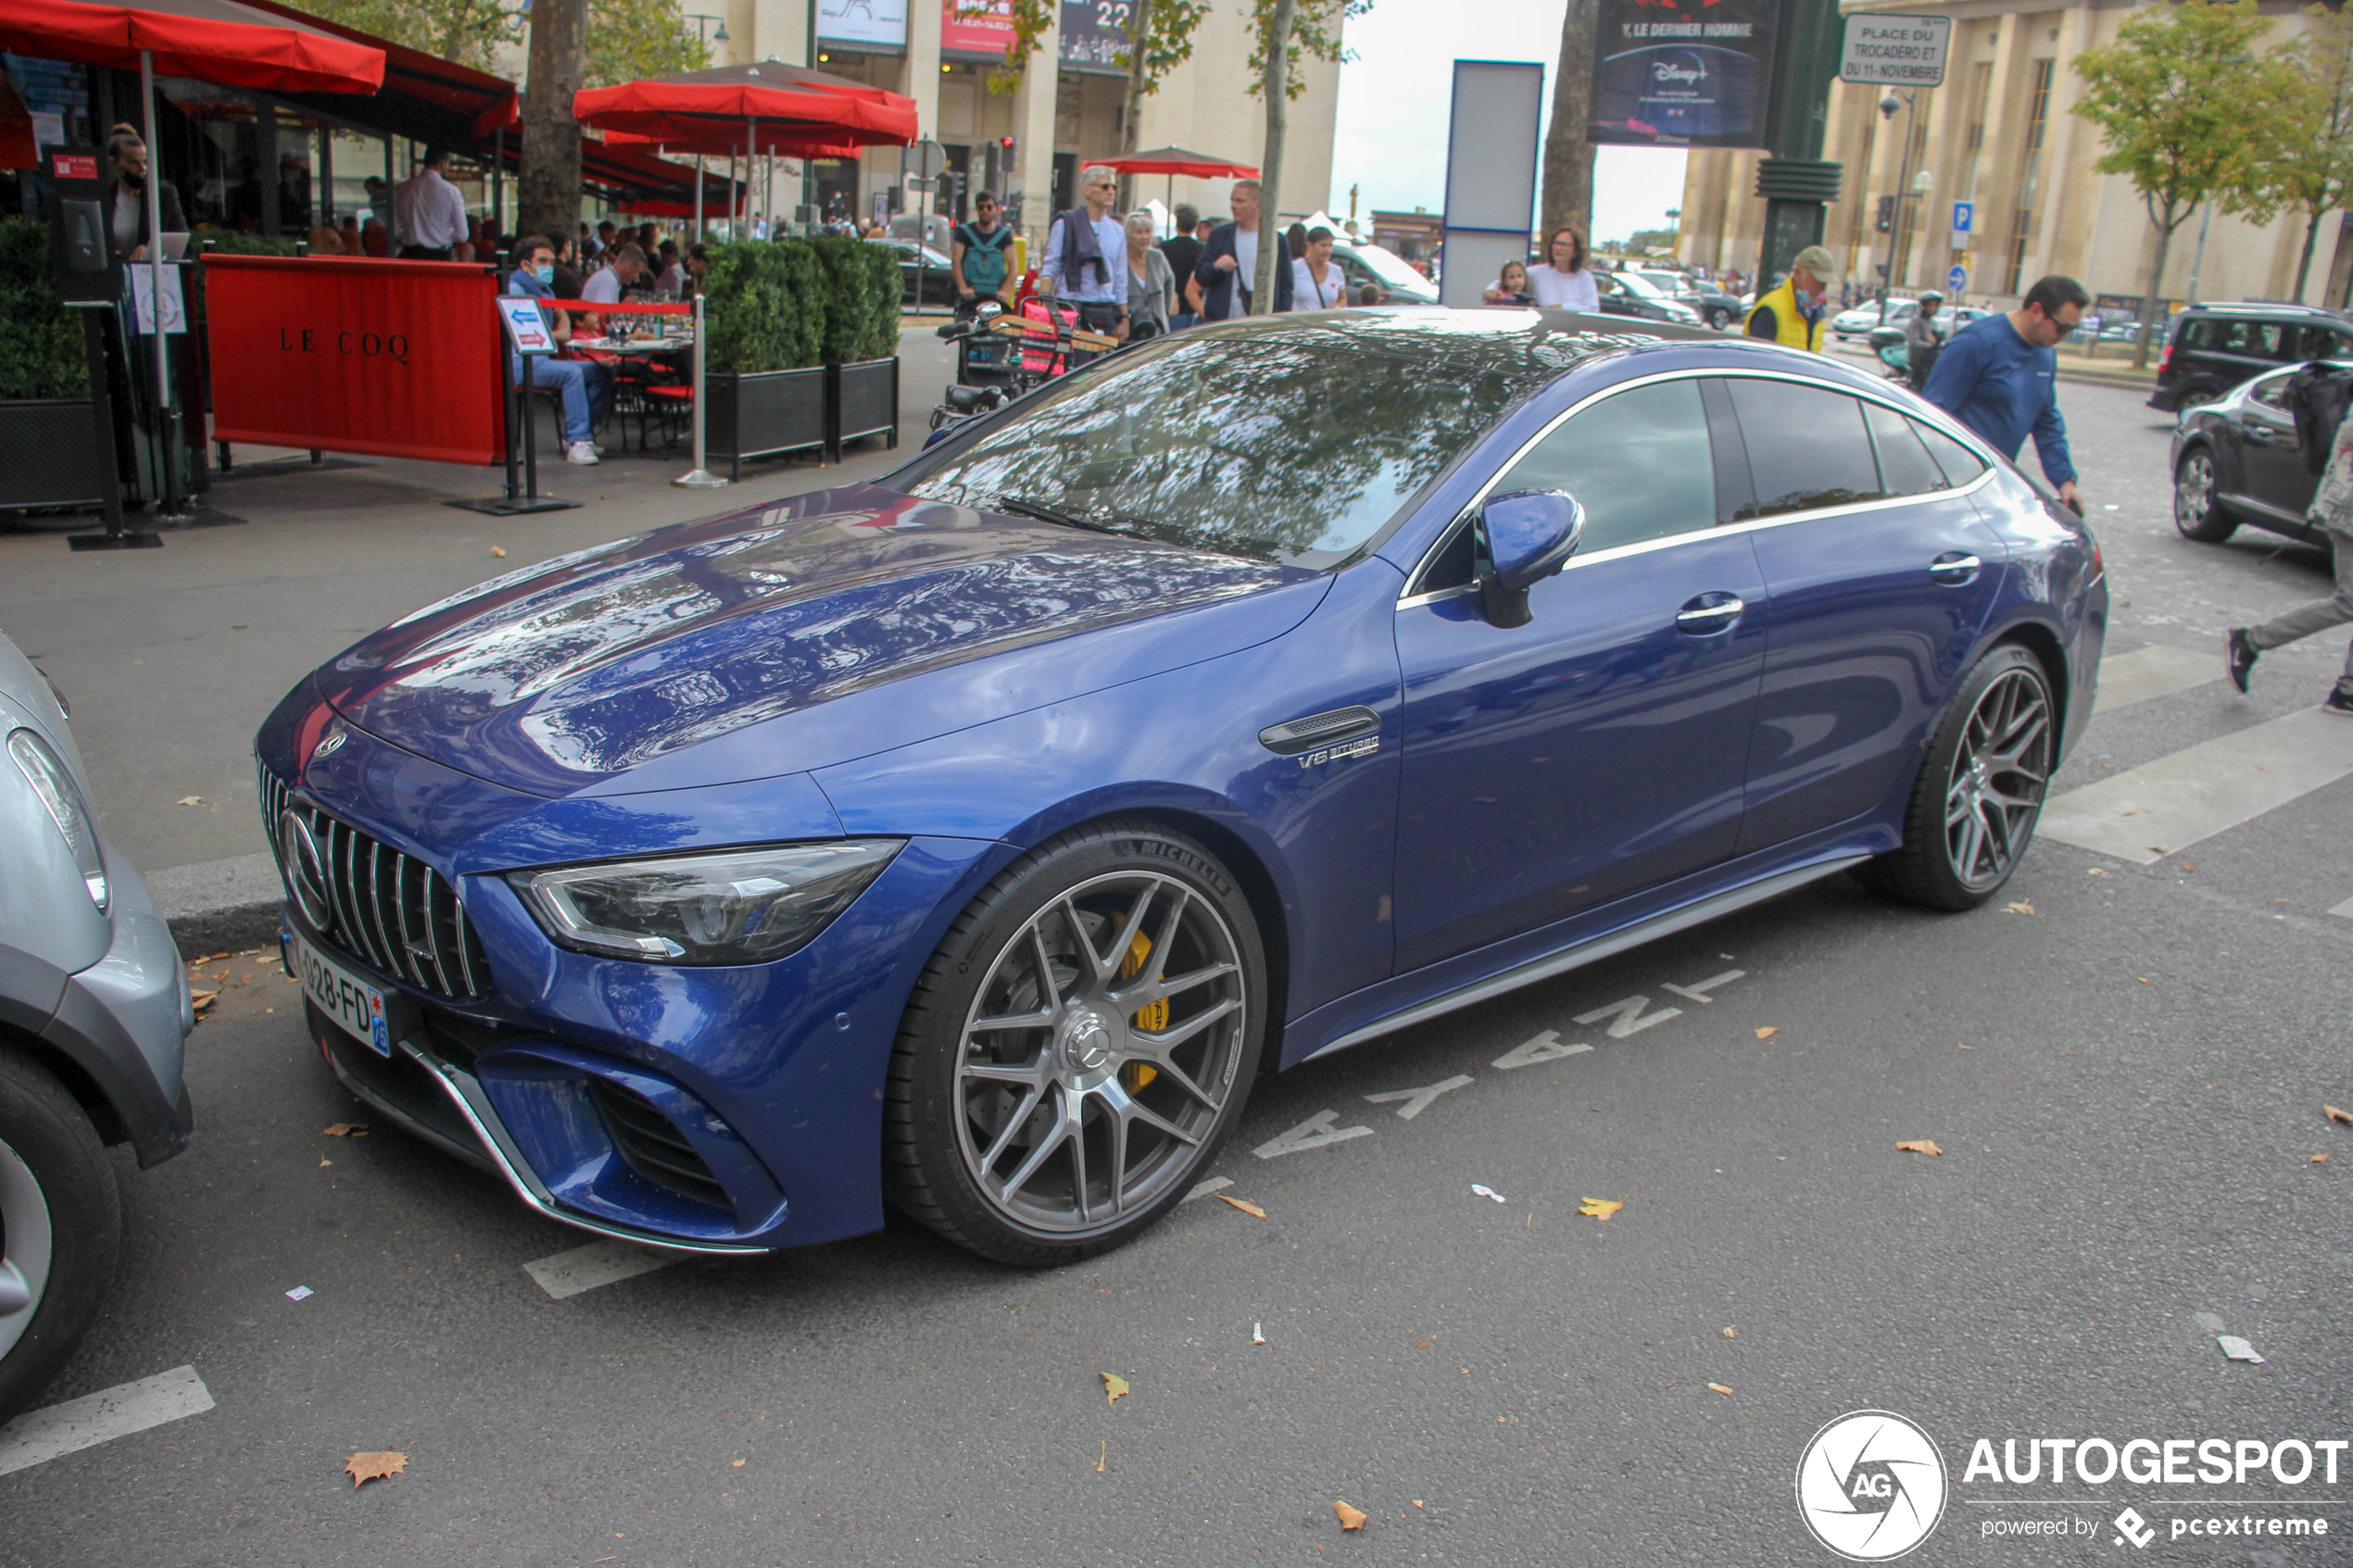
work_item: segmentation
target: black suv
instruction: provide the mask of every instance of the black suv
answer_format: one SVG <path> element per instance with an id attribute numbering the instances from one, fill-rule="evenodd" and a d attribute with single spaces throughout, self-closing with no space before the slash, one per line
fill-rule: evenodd
<path id="1" fill-rule="evenodd" d="M 2175 320 L 2170 342 L 2160 360 L 2149 407 L 2169 412 L 2214 401 L 2230 389 L 2278 366 L 2353 356 L 2353 311 L 2289 304 L 2232 303 L 2191 305 Z"/>

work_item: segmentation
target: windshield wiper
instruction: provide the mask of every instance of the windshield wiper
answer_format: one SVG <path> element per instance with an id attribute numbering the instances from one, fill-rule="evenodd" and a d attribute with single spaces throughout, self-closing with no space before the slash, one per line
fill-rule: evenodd
<path id="1" fill-rule="evenodd" d="M 996 509 L 1082 530 L 1126 537 L 1126 531 L 1100 522 L 1065 513 L 1040 504 L 1015 497 L 1000 495 L 995 500 Z"/>

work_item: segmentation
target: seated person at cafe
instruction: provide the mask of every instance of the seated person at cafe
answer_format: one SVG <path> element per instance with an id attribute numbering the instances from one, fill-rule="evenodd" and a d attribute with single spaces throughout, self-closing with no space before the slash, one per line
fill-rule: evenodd
<path id="1" fill-rule="evenodd" d="M 592 437 L 611 406 L 610 374 L 601 366 L 581 360 L 542 358 L 533 367 L 535 385 L 557 387 L 562 398 L 566 461 L 577 464 L 594 464 L 600 460 Z M 519 265 L 510 275 L 507 293 L 543 299 L 556 298 L 554 249 L 545 238 L 533 234 L 518 241 Z M 568 313 L 542 303 L 538 310 L 559 345 L 569 342 L 573 332 Z M 520 386 L 522 377 L 521 356 L 509 352 L 510 381 Z"/>
<path id="2" fill-rule="evenodd" d="M 679 246 L 676 241 L 665 240 L 661 243 L 655 255 L 654 266 L 656 273 L 654 291 L 657 300 L 673 300 L 679 297 L 678 284 L 684 274 L 679 267 Z"/>
<path id="3" fill-rule="evenodd" d="M 621 304 L 625 290 L 638 289 L 649 280 L 650 270 L 644 252 L 632 241 L 607 252 L 606 264 L 588 278 L 578 298 L 598 304 Z M 593 332 L 602 332 L 604 325 L 601 317 L 584 316 L 584 324 Z"/>

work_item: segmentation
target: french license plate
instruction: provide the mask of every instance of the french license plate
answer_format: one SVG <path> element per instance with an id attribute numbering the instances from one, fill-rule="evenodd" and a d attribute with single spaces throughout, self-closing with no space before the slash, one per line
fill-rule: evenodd
<path id="1" fill-rule="evenodd" d="M 340 1027 L 386 1059 L 391 1055 L 391 1032 L 384 994 L 314 947 L 298 933 L 289 934 L 290 952 L 297 979 L 306 996 Z"/>

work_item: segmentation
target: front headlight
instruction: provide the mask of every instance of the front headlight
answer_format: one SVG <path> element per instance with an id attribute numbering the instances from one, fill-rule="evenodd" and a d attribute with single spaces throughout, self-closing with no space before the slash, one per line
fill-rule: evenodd
<path id="1" fill-rule="evenodd" d="M 19 728 L 8 734 L 6 749 L 40 799 L 72 853 L 88 894 L 100 914 L 107 912 L 110 896 L 104 861 L 94 823 L 78 787 L 61 759 L 34 731 Z"/>
<path id="2" fill-rule="evenodd" d="M 579 950 L 662 963 L 724 965 L 764 962 L 788 955 L 808 944 L 878 875 L 903 846 L 904 839 L 860 839 L 810 843 L 513 873 L 508 878 L 552 939 Z"/>

